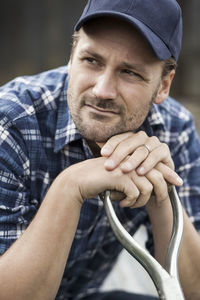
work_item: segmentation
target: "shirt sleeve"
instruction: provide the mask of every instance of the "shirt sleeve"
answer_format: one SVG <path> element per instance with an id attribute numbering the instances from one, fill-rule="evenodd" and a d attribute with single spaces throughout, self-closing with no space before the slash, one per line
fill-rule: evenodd
<path id="1" fill-rule="evenodd" d="M 200 232 L 200 143 L 199 138 L 194 125 L 193 118 L 192 115 L 180 133 L 177 139 L 177 143 L 176 152 L 173 158 L 175 163 L 176 171 L 180 176 L 183 180 L 183 186 L 177 189 L 181 201 L 185 209 L 196 229 Z"/>
<path id="2" fill-rule="evenodd" d="M 26 152 L 26 147 L 20 132 L 13 126 L 7 126 L 5 123 L 4 126 L 0 125 L 0 254 L 4 253 L 17 238 L 21 235 L 28 225 L 35 211 L 35 207 L 31 204 L 30 197 L 29 183 L 30 181 L 30 164 Z"/>
<path id="3" fill-rule="evenodd" d="M 177 117 L 175 117 L 168 122 L 167 126 L 165 131 L 160 130 L 158 136 L 162 136 L 162 142 L 168 143 L 175 166 L 175 170 L 183 180 L 183 184 L 180 188 L 176 188 L 181 202 L 187 213 L 191 221 L 195 227 L 198 232 L 200 232 L 200 143 L 198 135 L 196 131 L 192 114 L 187 111 L 183 108 L 179 108 L 179 112 L 177 109 L 175 112 Z M 146 225 L 148 237 L 146 242 L 146 246 L 152 255 L 154 255 L 154 249 L 152 231 L 151 224 L 148 218 Z M 163 139 L 163 136 L 167 138 Z"/>

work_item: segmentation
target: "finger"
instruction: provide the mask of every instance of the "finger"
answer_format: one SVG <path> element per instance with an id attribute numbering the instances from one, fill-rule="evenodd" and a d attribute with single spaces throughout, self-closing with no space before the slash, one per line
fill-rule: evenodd
<path id="1" fill-rule="evenodd" d="M 122 163 L 120 167 L 123 172 L 126 173 L 130 172 L 138 167 L 147 157 L 149 153 L 149 151 L 143 146 L 139 146 L 134 152 L 132 155 L 131 154 L 127 160 L 126 158 L 126 161 Z"/>
<path id="2" fill-rule="evenodd" d="M 123 134 L 123 140 L 121 136 L 121 135 L 116 136 L 110 139 L 109 142 L 109 147 L 112 141 L 112 147 L 113 151 L 106 161 L 104 165 L 107 170 L 111 170 L 117 167 L 121 162 L 125 160 L 128 155 L 132 155 L 135 150 L 144 143 L 147 138 L 147 137 L 146 133 L 142 132 L 140 132 L 135 134 L 131 133 L 127 134 L 128 135 Z M 103 153 L 104 155 L 104 153 L 103 149 L 101 153 Z M 147 156 L 147 149 L 145 152 Z M 134 167 L 131 168 L 134 169 Z"/>
<path id="3" fill-rule="evenodd" d="M 107 190 L 111 191 L 110 195 L 110 199 L 116 201 L 121 201 L 120 204 L 123 207 L 129 207 L 133 205 L 137 199 L 139 195 L 139 191 L 137 187 L 133 181 L 131 177 L 131 174 L 123 174 L 120 169 L 121 168 L 117 168 L 112 171 L 109 171 L 105 170 L 105 174 L 107 174 L 107 179 L 105 178 L 103 179 L 107 182 L 108 186 Z"/>
<path id="4" fill-rule="evenodd" d="M 160 162 L 162 162 L 169 167 L 169 168 L 174 169 L 174 164 L 168 147 L 165 143 L 161 143 L 160 145 L 155 148 L 150 152 L 148 156 L 142 163 L 137 170 L 138 174 L 143 175 L 147 173 L 152 169 Z"/>
<path id="5" fill-rule="evenodd" d="M 162 174 L 162 173 L 155 169 L 153 169 L 145 175 L 150 182 L 151 182 L 153 186 L 154 192 L 156 199 L 156 201 L 158 205 L 162 203 L 160 202 L 167 200 L 169 196 L 168 191 L 168 187 L 167 183 Z"/>
<path id="6" fill-rule="evenodd" d="M 136 202 L 140 194 L 140 193 L 136 186 L 132 183 L 132 186 L 133 184 L 134 188 L 132 188 L 132 190 L 130 194 L 126 193 L 128 192 L 123 192 L 126 194 L 126 198 L 120 201 L 120 207 L 124 208 L 125 207 L 132 207 Z"/>
<path id="7" fill-rule="evenodd" d="M 141 207 L 146 205 L 150 198 L 153 190 L 153 186 L 152 184 L 146 177 L 142 176 L 138 176 L 136 172 L 134 172 L 133 177 L 134 182 L 140 192 L 139 196 L 133 206 L 130 207 L 132 208 Z"/>
<path id="8" fill-rule="evenodd" d="M 101 155 L 104 157 L 109 157 L 114 151 L 119 144 L 124 140 L 133 135 L 133 133 L 131 132 L 125 132 L 127 133 L 120 134 L 112 137 L 105 143 L 101 149 Z"/>
<path id="9" fill-rule="evenodd" d="M 162 163 L 158 163 L 155 168 L 156 169 L 163 174 L 164 179 L 169 183 L 177 186 L 181 186 L 183 183 L 183 181 L 181 177 L 173 170 L 161 162 Z"/>
<path id="10" fill-rule="evenodd" d="M 136 172 L 134 171 L 133 171 L 130 176 L 132 181 L 136 187 L 138 191 L 138 193 L 132 200 L 131 198 L 129 202 L 125 201 L 121 201 L 120 206 L 123 207 L 128 207 L 133 208 L 145 206 L 149 199 L 150 199 L 153 188 L 153 186 L 147 178 L 143 176 L 138 176 Z"/>
<path id="11" fill-rule="evenodd" d="M 121 168 L 124 173 L 129 172 L 130 172 L 140 166 L 143 161 L 145 161 L 145 160 L 151 152 L 152 151 L 160 145 L 160 142 L 158 138 L 154 136 L 152 137 L 147 137 L 145 141 L 145 143 L 139 145 L 137 149 L 135 149 L 135 150 L 128 160 L 125 163 L 121 164 Z"/>
<path id="12" fill-rule="evenodd" d="M 126 195 L 122 192 L 116 191 L 112 190 L 114 191 L 110 191 L 110 197 L 111 201 L 121 201 L 125 199 L 126 197 Z"/>

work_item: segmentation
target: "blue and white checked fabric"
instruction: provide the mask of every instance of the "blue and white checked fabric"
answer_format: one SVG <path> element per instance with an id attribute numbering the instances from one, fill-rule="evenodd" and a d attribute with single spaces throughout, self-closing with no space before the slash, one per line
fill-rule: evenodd
<path id="1" fill-rule="evenodd" d="M 86 142 L 77 130 L 67 107 L 67 65 L 38 75 L 19 77 L 0 88 L 0 253 L 3 254 L 9 247 L 25 230 L 36 213 L 51 183 L 61 171 L 71 165 L 92 157 Z M 115 262 L 121 248 L 110 228 L 106 218 L 101 201 L 98 197 L 94 199 L 86 199 L 83 205 L 77 230 L 63 277 L 56 299 L 79 299 L 83 296 L 97 290 Z M 155 135 L 163 142 L 168 144 L 176 166 L 176 170 L 184 180 L 184 184 L 178 191 L 183 204 L 197 229 L 200 230 L 200 144 L 194 126 L 191 114 L 173 99 L 168 98 L 162 105 L 154 105 L 142 127 L 147 133 Z M 121 209 L 115 204 L 118 215 L 125 227 L 133 235 L 142 223 L 146 225 L 149 235 L 147 246 L 151 251 L 153 247 L 151 229 L 145 207 L 132 210 L 127 208 Z"/>

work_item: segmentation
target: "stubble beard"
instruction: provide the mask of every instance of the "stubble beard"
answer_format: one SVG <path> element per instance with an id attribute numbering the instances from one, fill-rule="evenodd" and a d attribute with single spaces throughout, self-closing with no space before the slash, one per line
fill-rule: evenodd
<path id="1" fill-rule="evenodd" d="M 83 137 L 88 140 L 94 141 L 100 143 L 104 143 L 110 138 L 115 135 L 130 131 L 135 132 L 142 124 L 147 116 L 150 109 L 152 105 L 155 95 L 154 94 L 149 104 L 138 112 L 134 112 L 127 120 L 126 115 L 126 111 L 123 105 L 116 105 L 113 100 L 105 100 L 99 99 L 92 97 L 82 97 L 81 102 L 77 101 L 76 97 L 73 97 L 72 93 L 68 90 L 68 103 L 70 112 L 72 116 L 74 122 L 78 130 Z M 120 120 L 114 126 L 110 126 L 108 122 L 100 115 L 94 114 L 86 120 L 83 117 L 82 110 L 86 104 L 90 104 L 94 105 L 99 108 L 106 109 L 110 109 L 114 111 L 119 114 Z"/>

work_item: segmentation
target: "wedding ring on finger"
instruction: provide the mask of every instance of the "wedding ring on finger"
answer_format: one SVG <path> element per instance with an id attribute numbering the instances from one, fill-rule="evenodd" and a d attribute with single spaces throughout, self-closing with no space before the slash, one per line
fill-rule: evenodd
<path id="1" fill-rule="evenodd" d="M 141 145 L 143 146 L 147 149 L 148 153 L 148 155 L 149 155 L 151 151 L 150 147 L 146 144 Z"/>

